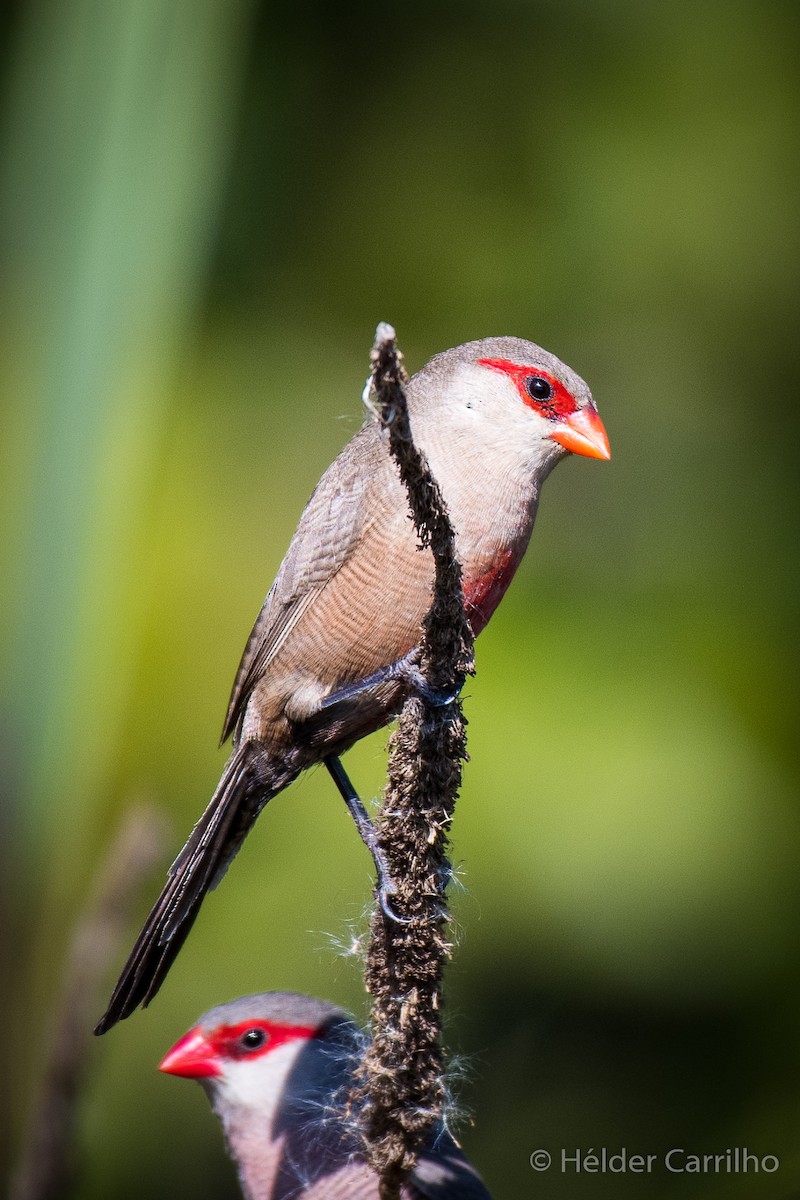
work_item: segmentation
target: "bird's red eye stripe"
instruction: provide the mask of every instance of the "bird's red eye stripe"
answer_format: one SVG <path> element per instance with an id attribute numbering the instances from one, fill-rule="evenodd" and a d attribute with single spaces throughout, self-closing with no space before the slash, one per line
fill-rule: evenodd
<path id="1" fill-rule="evenodd" d="M 319 1030 L 314 1027 L 282 1024 L 264 1020 L 249 1020 L 234 1025 L 218 1027 L 209 1040 L 215 1052 L 224 1057 L 237 1059 L 257 1057 L 274 1050 L 281 1045 L 294 1040 L 315 1038 L 319 1035 Z"/>
<path id="2" fill-rule="evenodd" d="M 573 396 L 563 384 L 549 372 L 541 368 L 512 362 L 504 359 L 485 358 L 478 360 L 478 364 L 505 374 L 513 380 L 524 404 L 549 419 L 556 420 L 567 416 L 577 410 L 578 406 Z M 550 387 L 550 396 L 538 397 L 535 391 L 540 390 L 546 393 L 546 388 L 539 386 L 536 381 L 541 381 Z"/>

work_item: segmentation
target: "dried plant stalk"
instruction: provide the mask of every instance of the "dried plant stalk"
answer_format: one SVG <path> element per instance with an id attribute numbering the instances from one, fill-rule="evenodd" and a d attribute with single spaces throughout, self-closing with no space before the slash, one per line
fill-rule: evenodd
<path id="1" fill-rule="evenodd" d="M 426 686 L 405 704 L 391 740 L 387 788 L 376 823 L 379 841 L 398 891 L 392 903 L 402 921 L 390 920 L 377 902 L 372 919 L 364 982 L 372 996 L 372 1041 L 360 1071 L 355 1104 L 367 1156 L 382 1179 L 382 1200 L 396 1200 L 433 1124 L 442 1118 L 445 1099 L 441 1037 L 442 978 L 451 950 L 445 892 L 449 881 L 448 835 L 466 756 L 465 722 L 459 698 L 465 675 L 473 670 L 473 637 L 464 613 L 461 570 L 444 500 L 425 460 L 414 444 L 403 385 L 407 380 L 391 326 L 379 324 L 371 361 L 377 416 L 388 429 L 390 449 L 397 462 L 422 546 L 431 548 L 435 563 L 435 580 L 431 607 L 424 624 L 419 665 Z"/>

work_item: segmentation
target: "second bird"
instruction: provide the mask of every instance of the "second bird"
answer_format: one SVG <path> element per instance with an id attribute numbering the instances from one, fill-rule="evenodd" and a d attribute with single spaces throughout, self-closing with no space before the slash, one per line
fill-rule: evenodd
<path id="1" fill-rule="evenodd" d="M 101 1033 L 153 998 L 190 930 L 206 892 L 218 882 L 264 805 L 307 767 L 324 760 L 349 803 L 365 840 L 369 840 L 366 815 L 349 788 L 337 757 L 364 736 L 391 721 L 415 687 L 423 686 L 414 659 L 430 603 L 434 570 L 431 552 L 419 549 L 405 491 L 388 448 L 388 434 L 370 418 L 323 475 L 308 504 L 250 636 L 234 684 L 222 736 L 233 736 L 233 748 L 217 789 L 174 864 L 128 960 L 97 1032 Z M 436 355 L 406 385 L 413 441 L 425 455 L 447 505 L 462 568 L 465 608 L 474 635 L 485 627 L 517 569 L 531 536 L 542 483 L 557 462 L 570 452 L 603 460 L 611 457 L 606 434 L 585 381 L 554 356 L 531 342 L 509 336 L 474 341 Z"/>

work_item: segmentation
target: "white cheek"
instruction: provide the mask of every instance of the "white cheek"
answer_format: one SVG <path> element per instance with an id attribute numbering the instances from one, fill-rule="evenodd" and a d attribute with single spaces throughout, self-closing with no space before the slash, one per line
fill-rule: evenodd
<path id="1" fill-rule="evenodd" d="M 560 456 L 560 449 L 551 439 L 552 423 L 524 403 L 515 388 L 509 385 L 494 396 L 492 401 L 475 407 L 483 450 L 494 452 L 507 471 L 513 473 L 519 471 L 524 478 L 547 458 Z"/>
<path id="2" fill-rule="evenodd" d="M 219 1077 L 216 1091 L 219 1102 L 240 1109 L 256 1110 L 262 1116 L 273 1112 L 282 1099 L 286 1083 L 298 1055 L 306 1045 L 306 1039 L 298 1038 L 260 1056 L 240 1059 L 229 1063 L 223 1076 Z"/>

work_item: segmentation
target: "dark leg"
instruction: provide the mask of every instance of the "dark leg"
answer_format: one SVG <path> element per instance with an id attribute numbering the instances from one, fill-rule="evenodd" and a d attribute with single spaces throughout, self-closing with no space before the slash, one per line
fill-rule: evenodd
<path id="1" fill-rule="evenodd" d="M 330 774 L 347 806 L 361 838 L 371 855 L 376 869 L 381 908 L 388 918 L 399 923 L 408 923 L 405 919 L 400 917 L 391 907 L 389 897 L 395 895 L 397 890 L 392 880 L 385 858 L 377 840 L 374 827 L 367 811 L 346 773 L 338 756 L 330 755 L 323 760 Z"/>
<path id="2" fill-rule="evenodd" d="M 416 647 L 400 660 L 330 694 L 320 703 L 320 710 L 325 711 L 352 700 L 357 700 L 381 685 L 400 679 L 407 685 L 410 691 L 415 692 L 436 707 L 445 706 L 453 702 L 460 693 L 461 685 L 451 694 L 438 693 L 430 689 L 423 673 L 418 664 L 420 650 Z M 331 772 L 343 796 L 342 783 L 331 768 Z M 339 763 L 339 768 L 347 782 L 346 786 L 353 792 L 352 786 Z"/>

